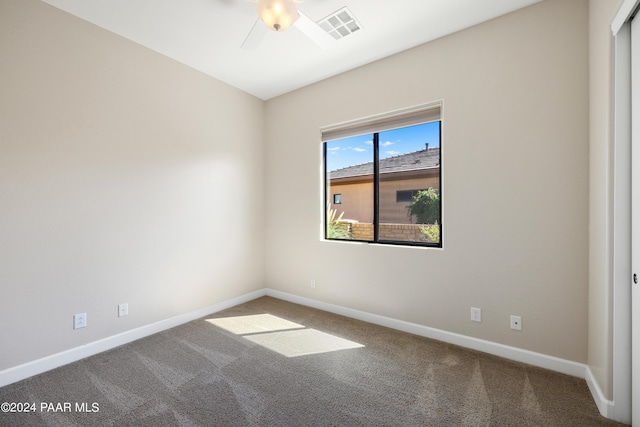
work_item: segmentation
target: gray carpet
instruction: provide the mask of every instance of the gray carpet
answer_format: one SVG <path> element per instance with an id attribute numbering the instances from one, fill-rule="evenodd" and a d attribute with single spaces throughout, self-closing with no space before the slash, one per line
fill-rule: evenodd
<path id="1" fill-rule="evenodd" d="M 270 298 L 264 297 L 11 385 L 0 388 L 0 402 L 24 402 L 36 404 L 36 411 L 31 413 L 0 413 L 0 426 L 400 426 L 612 426 L 619 425 L 600 416 L 586 385 L 585 381 L 466 349 Z"/>

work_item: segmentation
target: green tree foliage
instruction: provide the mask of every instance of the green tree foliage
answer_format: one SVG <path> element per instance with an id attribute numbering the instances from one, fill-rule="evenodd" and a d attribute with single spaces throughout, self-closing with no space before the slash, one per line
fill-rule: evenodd
<path id="1" fill-rule="evenodd" d="M 417 224 L 436 224 L 440 219 L 440 197 L 438 191 L 432 187 L 427 190 L 420 190 L 413 198 L 411 204 L 407 206 L 408 215 L 411 219 L 415 218 Z"/>

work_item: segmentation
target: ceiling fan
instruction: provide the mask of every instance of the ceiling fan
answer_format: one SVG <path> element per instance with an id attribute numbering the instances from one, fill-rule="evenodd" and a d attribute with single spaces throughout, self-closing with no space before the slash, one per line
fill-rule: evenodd
<path id="1" fill-rule="evenodd" d="M 269 29 L 276 32 L 282 32 L 293 26 L 299 30 L 322 48 L 325 49 L 336 43 L 336 39 L 330 35 L 305 14 L 296 8 L 295 3 L 299 3 L 299 0 L 251 0 L 257 3 L 257 8 L 258 18 L 243 43 L 241 47 L 248 50 L 255 50 Z"/>

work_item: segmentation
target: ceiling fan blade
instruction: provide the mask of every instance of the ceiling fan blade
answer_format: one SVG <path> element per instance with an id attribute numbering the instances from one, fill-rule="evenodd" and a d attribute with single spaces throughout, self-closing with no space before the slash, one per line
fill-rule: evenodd
<path id="1" fill-rule="evenodd" d="M 293 25 L 299 29 L 304 34 L 321 47 L 321 48 L 326 49 L 332 46 L 336 41 L 336 39 L 327 33 L 311 19 L 306 15 L 300 11 L 298 11 L 300 17 Z"/>
<path id="2" fill-rule="evenodd" d="M 255 50 L 269 29 L 262 23 L 260 19 L 257 19 L 254 25 L 248 34 L 241 46 L 241 48 L 248 50 Z"/>

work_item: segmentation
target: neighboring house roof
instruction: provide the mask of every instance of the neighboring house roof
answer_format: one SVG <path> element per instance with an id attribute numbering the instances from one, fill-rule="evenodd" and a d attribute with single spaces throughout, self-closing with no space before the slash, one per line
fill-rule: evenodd
<path id="1" fill-rule="evenodd" d="M 440 147 L 435 147 L 387 158 L 381 159 L 379 167 L 380 174 L 423 170 L 436 168 L 440 166 Z M 333 179 L 372 175 L 373 173 L 373 162 L 369 162 L 363 164 L 351 166 L 329 172 L 329 179 Z"/>

